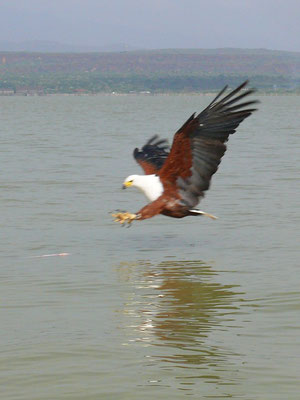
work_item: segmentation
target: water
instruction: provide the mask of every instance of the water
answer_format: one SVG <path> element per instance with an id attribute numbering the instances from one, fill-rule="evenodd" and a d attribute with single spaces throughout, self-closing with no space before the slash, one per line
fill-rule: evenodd
<path id="1" fill-rule="evenodd" d="M 135 212 L 147 202 L 135 189 L 121 190 L 121 184 L 126 175 L 140 172 L 131 155 L 133 148 L 141 145 L 152 135 L 157 133 L 169 138 L 193 111 L 200 110 L 209 102 L 211 96 L 105 96 L 63 97 L 0 97 L 1 123 L 1 164 L 0 317 L 1 323 L 0 388 L 1 398 L 8 400 L 82 399 L 89 400 L 181 399 L 185 398 L 265 400 L 300 399 L 300 319 L 299 224 L 300 96 L 261 96 L 260 111 L 244 122 L 229 143 L 229 148 L 201 208 L 220 217 L 217 221 L 203 218 L 172 219 L 161 216 L 135 224 L 128 230 L 113 223 L 109 212 L 119 209 Z M 39 257 L 59 253 L 69 253 L 65 256 Z"/>

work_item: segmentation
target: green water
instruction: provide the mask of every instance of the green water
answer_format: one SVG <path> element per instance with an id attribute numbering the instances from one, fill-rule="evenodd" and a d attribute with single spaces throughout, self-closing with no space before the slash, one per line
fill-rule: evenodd
<path id="1" fill-rule="evenodd" d="M 122 180 L 131 173 L 141 173 L 131 155 L 133 148 L 142 145 L 153 133 L 170 138 L 188 116 L 208 104 L 210 96 L 167 95 L 155 96 L 97 96 L 0 97 L 1 147 L 0 209 L 1 213 L 0 268 L 1 331 L 0 376 L 0 395 L 5 400 L 83 399 L 88 400 L 182 399 L 190 397 L 195 399 L 298 400 L 300 391 L 300 301 L 299 226 L 300 96 L 261 96 L 260 111 L 245 121 L 230 141 L 228 150 L 201 208 L 220 217 L 217 221 L 203 218 L 188 218 L 177 220 L 161 216 L 135 224 L 128 230 L 113 223 L 109 212 L 119 208 L 136 213 L 147 201 L 136 190 L 121 191 Z M 65 256 L 39 257 L 59 253 L 69 253 Z"/>

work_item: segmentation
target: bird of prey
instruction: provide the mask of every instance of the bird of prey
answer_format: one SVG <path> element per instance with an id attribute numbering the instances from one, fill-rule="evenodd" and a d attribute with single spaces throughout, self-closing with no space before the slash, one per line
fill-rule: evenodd
<path id="1" fill-rule="evenodd" d="M 135 187 L 141 190 L 151 202 L 135 213 L 119 212 L 112 214 L 116 222 L 131 224 L 134 220 L 144 220 L 160 214 L 175 218 L 182 218 L 188 216 L 206 216 L 215 219 L 213 215 L 195 208 L 204 194 L 209 188 L 212 176 L 217 170 L 226 149 L 226 143 L 230 135 L 234 133 L 241 122 L 257 109 L 252 106 L 258 102 L 247 98 L 256 90 L 245 88 L 248 82 L 246 81 L 228 94 L 224 94 L 228 86 L 223 88 L 209 105 L 199 114 L 194 113 L 175 134 L 172 145 L 170 150 L 165 139 L 159 139 L 157 135 L 151 138 L 140 150 L 136 148 L 133 153 L 134 158 L 144 170 L 145 175 L 131 175 L 126 178 L 122 188 Z"/>

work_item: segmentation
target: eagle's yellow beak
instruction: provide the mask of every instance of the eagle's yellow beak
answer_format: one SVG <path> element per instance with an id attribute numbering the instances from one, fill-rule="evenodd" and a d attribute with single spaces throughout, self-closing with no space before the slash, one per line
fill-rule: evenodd
<path id="1" fill-rule="evenodd" d="M 124 181 L 122 188 L 125 189 L 128 187 L 132 186 L 132 183 L 134 182 L 130 181 L 126 181 L 125 183 Z"/>

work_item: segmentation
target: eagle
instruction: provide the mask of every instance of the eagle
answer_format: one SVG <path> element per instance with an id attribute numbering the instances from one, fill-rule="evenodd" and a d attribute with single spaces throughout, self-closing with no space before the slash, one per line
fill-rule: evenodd
<path id="1" fill-rule="evenodd" d="M 226 95 L 227 85 L 222 89 L 208 106 L 196 116 L 194 112 L 175 134 L 172 145 L 170 150 L 166 139 L 160 139 L 156 134 L 140 150 L 136 148 L 133 153 L 134 158 L 144 171 L 145 175 L 131 175 L 126 178 L 122 188 L 135 187 L 143 192 L 151 202 L 135 213 L 119 212 L 112 214 L 116 222 L 129 225 L 135 220 L 145 220 L 159 214 L 175 218 L 182 218 L 188 216 L 206 216 L 216 220 L 215 216 L 195 208 L 204 194 L 209 188 L 212 176 L 217 170 L 226 149 L 226 143 L 230 135 L 234 133 L 241 122 L 257 109 L 252 107 L 258 100 L 249 100 L 248 96 L 256 91 L 253 89 L 246 89 L 247 81 L 246 81 Z"/>

